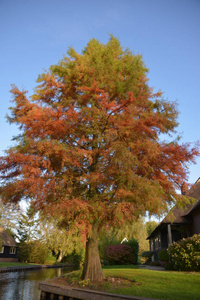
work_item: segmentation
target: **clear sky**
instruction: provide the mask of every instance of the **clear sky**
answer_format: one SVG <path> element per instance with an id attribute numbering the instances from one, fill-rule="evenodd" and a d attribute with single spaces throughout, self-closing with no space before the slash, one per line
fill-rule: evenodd
<path id="1" fill-rule="evenodd" d="M 0 88 L 0 155 L 2 155 L 4 150 L 13 144 L 12 137 L 18 133 L 15 125 L 9 125 L 5 118 L 11 100 L 10 85 L 15 84 L 20 88 L 27 89 L 31 95 L 37 76 L 51 65 L 57 63 L 67 51 L 68 47 L 73 46 L 79 53 L 91 38 L 99 39 L 102 43 L 107 43 L 110 34 L 118 37 L 123 47 L 143 55 L 144 62 L 149 69 L 149 84 L 154 87 L 156 91 L 161 89 L 164 93 L 164 97 L 171 101 L 176 100 L 179 104 L 178 108 L 180 112 L 178 132 L 182 135 L 182 142 L 194 142 L 200 139 L 200 4 L 200 0 L 85 0 L 0 0 L 0 69 L 1 73 Z M 196 165 L 190 165 L 189 183 L 194 183 L 200 175 L 200 157 Z"/>

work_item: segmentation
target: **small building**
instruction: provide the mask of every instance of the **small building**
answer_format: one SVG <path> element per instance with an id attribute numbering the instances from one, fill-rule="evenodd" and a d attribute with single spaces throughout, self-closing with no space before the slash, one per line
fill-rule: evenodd
<path id="1" fill-rule="evenodd" d="M 16 262 L 18 261 L 17 254 L 17 245 L 13 237 L 2 227 L 0 227 L 0 262 Z"/>
<path id="2" fill-rule="evenodd" d="M 193 203 L 188 205 L 183 209 L 177 206 L 173 207 L 171 211 L 154 230 L 148 237 L 150 245 L 150 251 L 154 252 L 152 259 L 154 261 L 158 260 L 158 255 L 159 251 L 163 249 L 166 250 L 172 243 L 185 238 L 193 236 L 195 234 L 200 234 L 200 177 L 193 186 L 186 193 L 187 196 L 197 199 Z"/>

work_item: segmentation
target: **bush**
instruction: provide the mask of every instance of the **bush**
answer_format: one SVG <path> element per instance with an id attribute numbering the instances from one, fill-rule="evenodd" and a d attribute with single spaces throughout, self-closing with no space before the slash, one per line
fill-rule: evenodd
<path id="1" fill-rule="evenodd" d="M 100 239 L 98 244 L 100 259 L 104 261 L 105 260 L 107 260 L 106 251 L 107 247 L 110 245 L 116 245 L 120 244 L 120 240 L 115 237 L 114 234 L 106 234 L 105 230 L 104 232 L 103 230 L 101 233 Z"/>
<path id="2" fill-rule="evenodd" d="M 135 260 L 134 260 L 133 264 L 137 264 L 138 263 L 138 259 L 139 245 L 138 241 L 136 239 L 132 239 L 127 242 L 122 243 L 129 246 L 132 248 L 132 252 L 134 256 Z"/>
<path id="3" fill-rule="evenodd" d="M 146 252 L 142 252 L 141 255 L 142 257 L 146 258 L 145 264 L 150 264 L 151 262 L 151 258 L 154 254 L 154 252 L 152 251 L 144 251 Z"/>
<path id="4" fill-rule="evenodd" d="M 170 255 L 171 259 L 171 261 L 175 270 L 186 271 L 200 271 L 200 235 L 195 235 L 191 237 L 186 239 L 182 239 L 182 240 L 172 244 L 169 248 L 168 251 Z"/>
<path id="5" fill-rule="evenodd" d="M 169 260 L 169 255 L 167 251 L 165 250 L 160 250 L 159 255 L 158 253 L 158 258 L 161 262 L 162 261 L 168 262 Z"/>
<path id="6" fill-rule="evenodd" d="M 136 259 L 134 256 L 131 246 L 123 244 L 118 244 L 120 245 L 111 245 L 107 247 L 106 251 L 106 255 L 109 262 L 109 264 L 113 265 L 114 264 L 120 265 L 127 264 L 131 264 L 135 263 Z"/>
<path id="7" fill-rule="evenodd" d="M 81 266 L 83 264 L 84 260 L 84 251 L 83 251 L 79 253 L 78 253 L 74 251 L 73 253 L 64 257 L 61 262 L 64 263 L 68 263 L 73 265 L 77 265 Z"/>
<path id="8" fill-rule="evenodd" d="M 55 264 L 56 264 L 57 260 L 55 256 L 51 253 L 49 252 L 48 256 L 46 257 L 45 264 L 50 264 L 48 265 Z"/>
<path id="9" fill-rule="evenodd" d="M 165 266 L 165 268 L 167 271 L 171 271 L 175 270 L 174 265 L 172 262 L 168 262 Z"/>
<path id="10" fill-rule="evenodd" d="M 24 242 L 22 242 L 19 247 L 19 252 L 18 256 L 20 261 L 24 262 L 33 263 L 43 264 L 45 263 L 47 258 L 50 254 L 50 252 L 48 248 L 45 244 L 38 240 L 34 241 Z"/>

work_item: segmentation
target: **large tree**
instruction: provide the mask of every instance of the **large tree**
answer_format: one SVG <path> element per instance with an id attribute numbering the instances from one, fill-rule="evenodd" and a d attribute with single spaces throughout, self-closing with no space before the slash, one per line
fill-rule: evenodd
<path id="1" fill-rule="evenodd" d="M 155 214 L 162 213 L 171 202 L 176 201 L 176 190 L 181 187 L 187 178 L 187 164 L 193 161 L 198 152 L 196 148 L 192 148 L 187 144 L 180 145 L 177 141 L 166 142 L 163 137 L 173 135 L 177 126 L 177 112 L 175 104 L 164 100 L 161 92 L 155 93 L 148 85 L 147 70 L 140 55 L 136 55 L 129 50 L 123 50 L 118 40 L 111 36 L 107 44 L 103 44 L 93 38 L 79 55 L 73 48 L 68 49 L 68 53 L 58 64 L 53 66 L 38 77 L 38 84 L 33 95 L 28 98 L 25 91 L 21 91 L 14 85 L 11 91 L 14 97 L 13 105 L 10 109 L 11 113 L 8 117 L 9 122 L 18 124 L 22 134 L 15 138 L 16 146 L 10 148 L 0 160 L 1 180 L 1 196 L 4 201 L 18 202 L 22 199 L 31 199 L 32 204 L 39 210 L 62 217 L 61 225 L 68 226 L 73 223 L 86 238 L 86 254 L 82 279 L 100 280 L 104 278 L 98 252 L 98 233 L 102 226 L 107 225 L 118 226 L 125 221 L 139 216 L 146 211 Z"/>

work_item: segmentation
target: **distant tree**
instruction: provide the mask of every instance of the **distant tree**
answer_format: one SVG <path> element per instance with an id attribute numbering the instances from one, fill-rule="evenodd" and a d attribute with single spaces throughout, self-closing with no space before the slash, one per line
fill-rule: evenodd
<path id="1" fill-rule="evenodd" d="M 192 162 L 199 153 L 196 147 L 192 148 L 187 144 L 180 145 L 177 141 L 168 142 L 160 139 L 161 135 L 173 135 L 177 126 L 177 112 L 175 104 L 163 100 L 161 92 L 154 93 L 148 85 L 147 70 L 140 55 L 136 55 L 128 50 L 123 50 L 118 40 L 112 36 L 105 46 L 95 39 L 91 40 L 80 55 L 71 47 L 67 55 L 60 62 L 38 77 L 38 85 L 35 90 L 35 94 L 28 99 L 25 91 L 21 91 L 14 85 L 11 91 L 14 98 L 8 119 L 10 123 L 16 123 L 23 133 L 15 138 L 17 145 L 6 151 L 6 155 L 0 158 L 1 186 L 0 192 L 4 202 L 9 201 L 15 203 L 23 199 L 31 199 L 32 204 L 39 210 L 43 210 L 47 214 L 62 216 L 61 226 L 66 227 L 71 221 L 86 237 L 86 253 L 82 279 L 102 280 L 104 276 L 101 266 L 98 250 L 98 233 L 103 226 L 108 225 L 119 226 L 128 220 L 135 219 L 146 211 L 155 214 L 162 213 L 171 202 L 178 201 L 176 191 L 187 179 L 187 164 Z"/>
<path id="2" fill-rule="evenodd" d="M 20 206 L 17 204 L 3 203 L 0 199 L 0 226 L 4 227 L 9 234 L 13 236 L 13 238 L 16 238 L 17 230 L 16 232 L 17 220 L 20 218 L 21 212 Z"/>
<path id="3" fill-rule="evenodd" d="M 32 214 L 32 212 L 30 208 L 29 208 L 24 211 L 22 209 L 19 217 L 16 221 L 17 237 L 20 242 L 25 242 L 25 241 L 29 242 L 30 241 L 37 240 L 38 238 L 38 221 L 34 214 Z"/>
<path id="4" fill-rule="evenodd" d="M 43 241 L 48 247 L 56 256 L 57 258 L 57 262 L 61 262 L 64 257 L 73 253 L 79 252 L 79 248 L 83 246 L 81 242 L 81 240 L 75 227 L 71 229 L 69 228 L 63 228 L 59 226 L 59 223 L 57 219 L 50 217 L 46 218 L 46 217 L 40 214 L 39 220 L 40 236 L 40 237 Z"/>
<path id="5" fill-rule="evenodd" d="M 159 224 L 155 221 L 150 221 L 146 222 L 146 228 L 148 236 L 149 236 L 158 225 Z"/>
<path id="6" fill-rule="evenodd" d="M 125 223 L 117 229 L 114 229 L 113 235 L 117 237 L 115 238 L 121 241 L 125 238 L 128 240 L 135 239 L 138 241 L 139 245 L 139 252 L 147 251 L 149 247 L 149 244 L 147 240 L 146 241 L 148 234 L 147 236 L 147 231 L 145 221 L 143 217 L 139 217 L 137 220 L 133 220 L 133 221 L 129 223 Z"/>
<path id="7" fill-rule="evenodd" d="M 33 263 L 44 264 L 46 261 L 50 253 L 48 248 L 47 245 L 38 239 L 39 240 L 25 241 L 21 242 L 19 246 L 18 256 L 20 261 L 24 262 Z"/>

